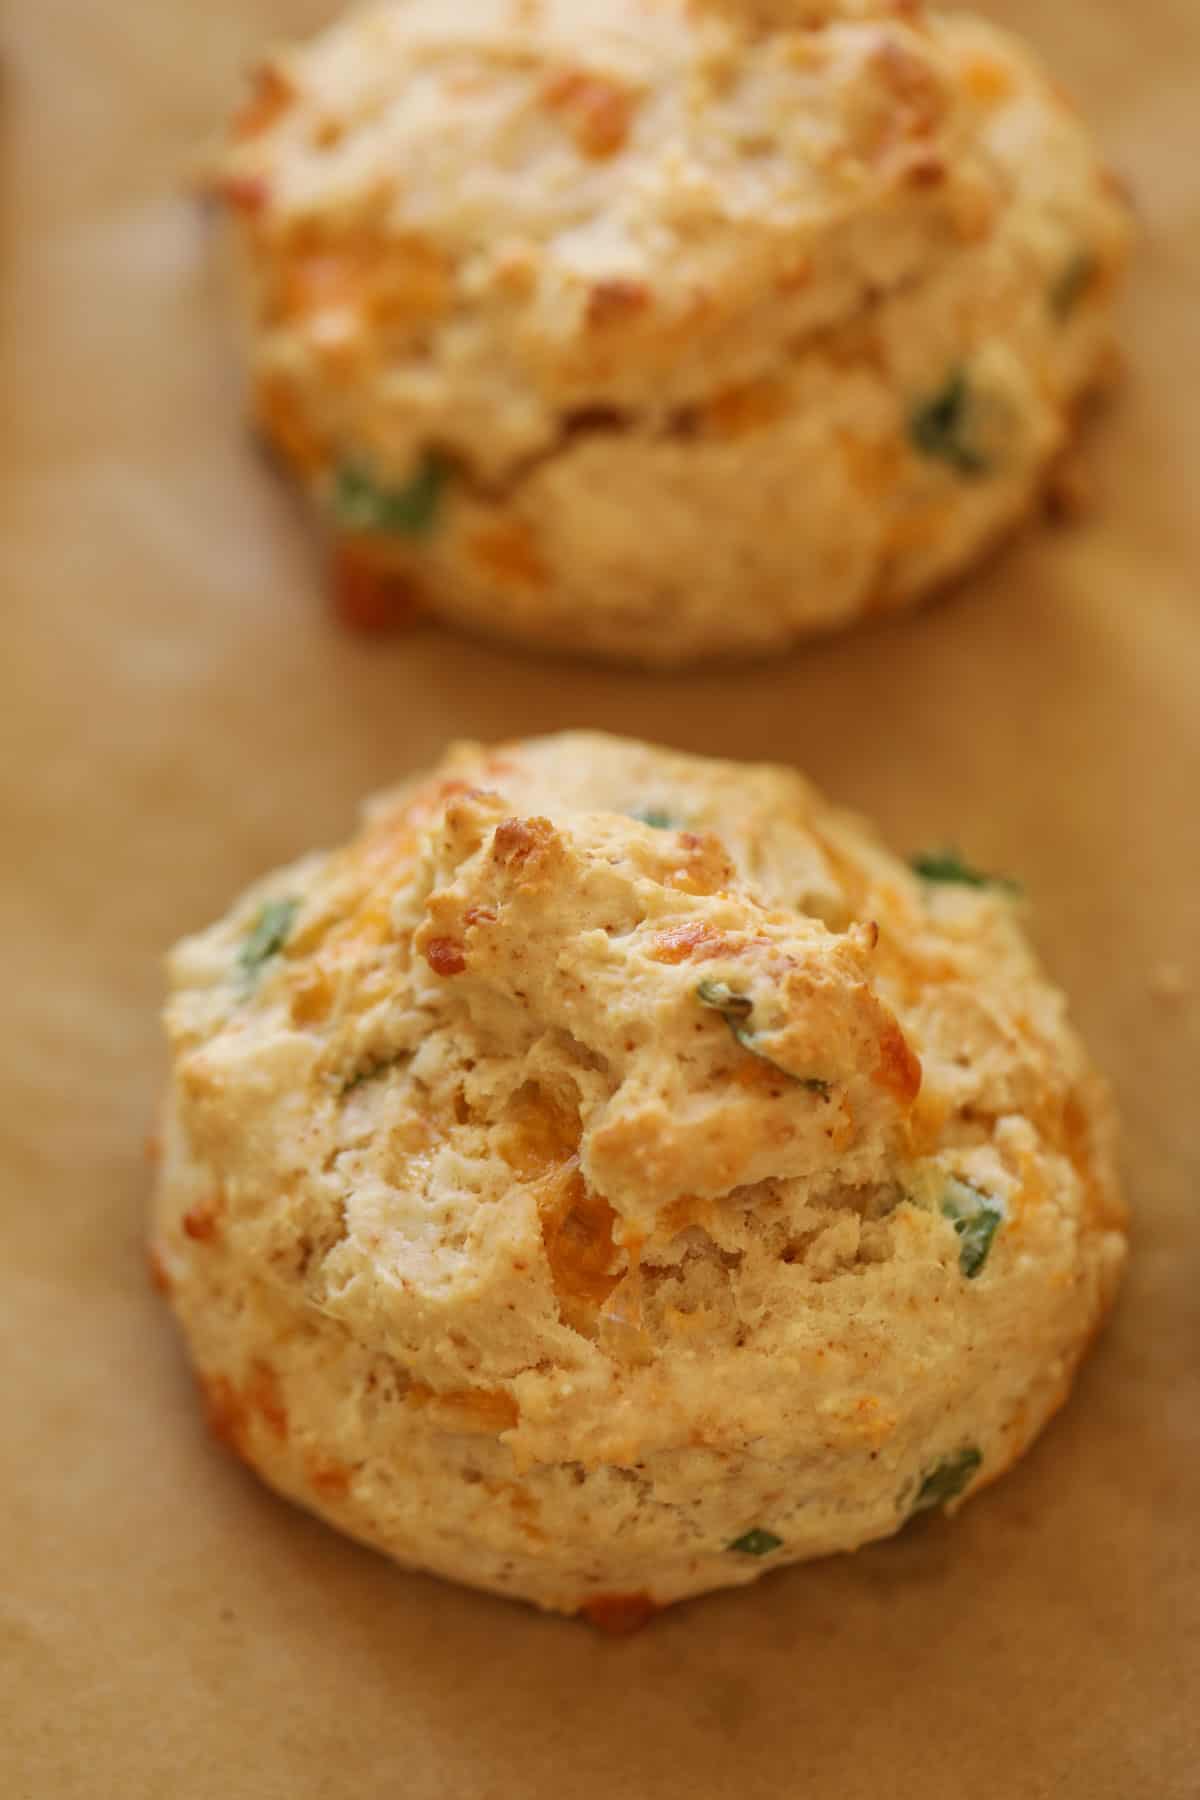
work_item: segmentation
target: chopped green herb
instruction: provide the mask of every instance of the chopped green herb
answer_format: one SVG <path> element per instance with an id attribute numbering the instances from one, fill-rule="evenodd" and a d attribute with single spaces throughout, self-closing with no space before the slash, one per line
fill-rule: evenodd
<path id="1" fill-rule="evenodd" d="M 406 1059 L 406 1053 L 401 1052 L 381 1060 L 369 1062 L 354 1072 L 342 1083 L 340 1093 L 345 1095 L 382 1076 Z"/>
<path id="2" fill-rule="evenodd" d="M 666 811 L 654 808 L 634 810 L 629 816 L 651 828 L 658 830 L 667 830 L 675 828 L 675 821 Z"/>
<path id="3" fill-rule="evenodd" d="M 968 1279 L 975 1279 L 984 1267 L 995 1235 L 1006 1214 L 1002 1201 L 950 1176 L 946 1182 L 940 1203 L 942 1215 L 952 1222 L 960 1241 L 959 1263 L 962 1274 Z"/>
<path id="4" fill-rule="evenodd" d="M 912 858 L 910 864 L 916 874 L 927 882 L 960 885 L 981 889 L 991 888 L 1018 895 L 1021 891 L 1020 884 L 1006 877 L 989 874 L 973 868 L 955 849 L 948 849 L 919 853 Z"/>
<path id="5" fill-rule="evenodd" d="M 1069 319 L 1099 274 L 1099 261 L 1090 250 L 1081 250 L 1072 257 L 1052 286 L 1049 293 L 1050 308 L 1055 317 L 1064 322 Z"/>
<path id="6" fill-rule="evenodd" d="M 923 1478 L 911 1508 L 912 1513 L 941 1508 L 958 1497 L 965 1489 L 981 1465 L 983 1458 L 979 1448 L 969 1446 L 940 1461 Z"/>
<path id="7" fill-rule="evenodd" d="M 300 902 L 294 897 L 269 902 L 264 906 L 238 954 L 238 965 L 247 981 L 253 981 L 265 963 L 280 952 L 288 939 Z"/>
<path id="8" fill-rule="evenodd" d="M 771 1553 L 782 1546 L 783 1540 L 773 1533 L 762 1528 L 753 1528 L 727 1546 L 727 1550 L 756 1557 L 760 1557 Z"/>
<path id="9" fill-rule="evenodd" d="M 696 993 L 702 1004 L 721 1013 L 731 1026 L 748 1019 L 753 1011 L 753 1002 L 750 997 L 737 993 L 724 982 L 712 980 L 704 980 L 697 985 Z"/>
<path id="10" fill-rule="evenodd" d="M 914 446 L 925 456 L 947 462 L 962 475 L 975 476 L 987 473 L 991 466 L 990 461 L 972 440 L 972 397 L 965 371 L 956 369 L 938 392 L 914 407 L 909 418 L 909 437 Z"/>
<path id="11" fill-rule="evenodd" d="M 799 1085 L 813 1092 L 828 1095 L 830 1083 L 820 1078 L 798 1076 L 778 1063 L 760 1047 L 755 1033 L 748 1028 L 754 1004 L 751 998 L 733 990 L 723 981 L 705 980 L 699 983 L 695 991 L 701 1004 L 721 1014 L 739 1045 Z"/>
<path id="12" fill-rule="evenodd" d="M 406 485 L 397 489 L 382 488 L 358 465 L 346 462 L 336 473 L 333 495 L 333 510 L 339 523 L 350 531 L 388 533 L 412 537 L 428 536 L 434 525 L 449 471 L 444 459 L 427 452 Z"/>

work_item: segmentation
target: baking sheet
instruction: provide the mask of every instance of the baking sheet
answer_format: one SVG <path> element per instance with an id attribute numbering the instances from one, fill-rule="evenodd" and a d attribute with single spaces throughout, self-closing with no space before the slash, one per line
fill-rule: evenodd
<path id="1" fill-rule="evenodd" d="M 1140 202 L 1146 235 L 1129 309 L 1131 378 L 1088 450 L 1102 508 L 1078 529 L 1034 534 L 960 595 L 928 612 L 736 677 L 657 678 L 545 664 L 432 632 L 382 648 L 336 636 L 321 607 L 316 562 L 295 506 L 247 446 L 204 218 L 178 191 L 196 148 L 225 110 L 239 69 L 276 32 L 307 28 L 332 8 L 298 0 L 9 0 L 3 27 L 0 307 L 0 997 L 0 1794 L 9 1800 L 405 1795 L 405 1800 L 654 1797 L 1180 1800 L 1200 1794 L 1200 822 L 1200 522 L 1195 472 L 1200 463 L 1200 46 L 1193 0 L 995 0 L 994 11 L 1029 28 L 1094 115 Z M 705 751 L 796 760 L 839 798 L 872 812 L 901 849 L 953 839 L 1030 886 L 1038 941 L 1122 1098 L 1137 1252 L 1119 1311 L 1067 1410 L 1022 1467 L 950 1523 L 920 1523 L 894 1542 L 676 1610 L 626 1642 L 396 1570 L 274 1499 L 206 1440 L 172 1326 L 145 1283 L 141 1225 L 150 1175 L 142 1156 L 162 1066 L 156 1018 L 162 949 L 275 861 L 345 833 L 359 794 L 433 758 L 449 736 L 525 733 L 578 723 Z"/>

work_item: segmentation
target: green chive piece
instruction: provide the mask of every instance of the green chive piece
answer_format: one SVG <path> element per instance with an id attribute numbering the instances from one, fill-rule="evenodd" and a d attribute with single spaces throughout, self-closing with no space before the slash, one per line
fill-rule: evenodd
<path id="1" fill-rule="evenodd" d="M 290 934 L 300 903 L 297 898 L 286 898 L 269 902 L 263 907 L 253 927 L 240 948 L 238 955 L 238 965 L 247 981 L 253 981 L 266 963 L 282 950 Z"/>
<path id="2" fill-rule="evenodd" d="M 1050 309 L 1057 319 L 1065 323 L 1074 312 L 1099 274 L 1100 266 L 1097 257 L 1089 250 L 1081 250 L 1071 258 L 1049 290 Z"/>
<path id="3" fill-rule="evenodd" d="M 727 983 L 717 980 L 703 980 L 694 991 L 701 1004 L 721 1014 L 739 1045 L 775 1069 L 790 1080 L 812 1092 L 827 1096 L 830 1090 L 830 1083 L 820 1078 L 798 1076 L 778 1063 L 759 1046 L 757 1035 L 748 1027 L 754 1004 L 750 997 L 736 992 Z"/>
<path id="4" fill-rule="evenodd" d="M 973 867 L 953 848 L 918 853 L 911 858 L 910 865 L 916 874 L 927 882 L 960 885 L 980 889 L 995 889 L 1015 895 L 1022 891 L 1019 883 L 1009 878 L 983 872 Z"/>
<path id="5" fill-rule="evenodd" d="M 971 440 L 972 398 L 965 371 L 960 368 L 952 373 L 940 390 L 914 407 L 909 416 L 909 437 L 915 448 L 927 457 L 943 461 L 965 476 L 980 476 L 990 471 L 990 461 Z"/>
<path id="6" fill-rule="evenodd" d="M 340 1093 L 344 1096 L 373 1081 L 387 1074 L 405 1060 L 405 1053 L 401 1052 L 378 1061 L 371 1061 L 354 1071 L 342 1082 Z"/>
<path id="7" fill-rule="evenodd" d="M 384 1072 L 385 1065 L 379 1064 L 367 1064 L 353 1072 L 341 1082 L 340 1092 L 343 1096 L 355 1091 Z"/>
<path id="8" fill-rule="evenodd" d="M 655 808 L 637 809 L 628 816 L 652 829 L 661 830 L 675 829 L 675 821 L 666 811 Z"/>
<path id="9" fill-rule="evenodd" d="M 753 999 L 731 989 L 727 983 L 714 980 L 704 980 L 697 985 L 696 994 L 703 1005 L 720 1013 L 730 1023 L 748 1020 L 753 1010 Z"/>
<path id="10" fill-rule="evenodd" d="M 983 1462 L 982 1454 L 977 1447 L 968 1446 L 937 1463 L 923 1478 L 911 1508 L 912 1513 L 942 1508 L 962 1494 Z"/>
<path id="11" fill-rule="evenodd" d="M 418 464 L 410 480 L 398 489 L 381 488 L 359 464 L 345 463 L 336 474 L 333 493 L 333 510 L 338 523 L 349 531 L 385 533 L 417 538 L 429 535 L 435 525 L 449 471 L 444 459 L 428 452 Z"/>
<path id="12" fill-rule="evenodd" d="M 960 1241 L 959 1263 L 962 1274 L 969 1280 L 975 1279 L 984 1267 L 995 1235 L 1005 1217 L 1005 1209 L 1001 1201 L 954 1177 L 946 1180 L 940 1204 L 942 1215 L 952 1222 Z"/>
<path id="13" fill-rule="evenodd" d="M 782 1546 L 783 1540 L 772 1532 L 756 1526 L 726 1546 L 728 1550 L 756 1557 L 768 1555 Z"/>

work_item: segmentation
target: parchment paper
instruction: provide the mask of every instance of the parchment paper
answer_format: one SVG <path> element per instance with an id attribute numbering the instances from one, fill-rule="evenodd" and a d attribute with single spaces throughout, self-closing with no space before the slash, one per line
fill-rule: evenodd
<path id="1" fill-rule="evenodd" d="M 1146 236 L 1129 309 L 1131 380 L 1090 444 L 1101 509 L 1081 528 L 1035 533 L 947 604 L 748 674 L 661 679 L 543 664 L 433 632 L 381 648 L 339 637 L 323 612 L 317 563 L 296 506 L 248 447 L 205 220 L 179 193 L 191 156 L 225 111 L 240 68 L 274 33 L 308 28 L 332 9 L 307 0 L 9 0 L 3 33 L 0 830 L 0 1794 L 7 1800 L 603 1798 L 1182 1800 L 1200 1795 L 1200 869 L 1197 573 L 1200 568 L 1200 21 L 1194 0 L 995 0 L 995 11 L 1030 29 L 1093 115 L 1140 201 Z M 679 1609 L 627 1642 L 398 1571 L 269 1496 L 206 1439 L 172 1325 L 145 1282 L 141 1229 L 150 1174 L 141 1155 L 160 1076 L 160 953 L 272 863 L 346 832 L 359 794 L 431 759 L 449 736 L 528 733 L 572 724 L 601 726 L 722 754 L 793 759 L 908 849 L 952 839 L 1029 884 L 1039 944 L 1122 1097 L 1137 1253 L 1119 1311 L 1067 1410 L 1023 1466 L 950 1523 L 919 1524 L 894 1542 Z"/>

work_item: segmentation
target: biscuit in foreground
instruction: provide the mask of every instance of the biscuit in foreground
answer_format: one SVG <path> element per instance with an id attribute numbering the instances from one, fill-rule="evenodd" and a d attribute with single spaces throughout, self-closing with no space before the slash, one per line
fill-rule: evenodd
<path id="1" fill-rule="evenodd" d="M 215 1428 L 272 1486 L 404 1564 L 613 1625 L 782 1565 L 887 1537 L 916 1513 L 953 1504 L 1008 1468 L 1058 1408 L 1115 1292 L 1126 1250 L 1107 1095 L 1021 934 L 1011 894 L 948 858 L 910 870 L 790 771 L 703 760 L 584 733 L 484 749 L 459 746 L 438 769 L 375 802 L 351 844 L 272 875 L 171 958 L 171 1074 L 153 1258 L 187 1337 Z"/>

